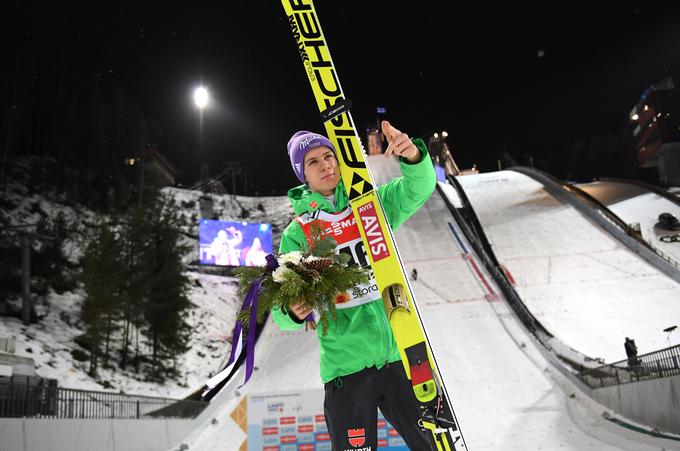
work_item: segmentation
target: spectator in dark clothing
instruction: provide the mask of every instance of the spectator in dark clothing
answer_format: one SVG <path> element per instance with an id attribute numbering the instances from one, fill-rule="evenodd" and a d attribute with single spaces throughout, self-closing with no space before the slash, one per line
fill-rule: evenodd
<path id="1" fill-rule="evenodd" d="M 418 275 L 417 270 L 414 268 L 411 273 L 411 276 L 412 280 L 417 281 Z"/>
<path id="2" fill-rule="evenodd" d="M 628 366 L 630 367 L 638 365 L 640 361 L 637 357 L 637 347 L 634 340 L 626 336 L 624 345 L 625 349 L 628 359 Z"/>

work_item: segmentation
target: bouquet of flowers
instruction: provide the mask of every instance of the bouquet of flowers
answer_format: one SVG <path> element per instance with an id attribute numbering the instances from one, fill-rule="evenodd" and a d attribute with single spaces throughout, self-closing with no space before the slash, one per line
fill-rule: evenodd
<path id="1" fill-rule="evenodd" d="M 267 313 L 273 308 L 282 308 L 290 313 L 292 304 L 299 303 L 319 313 L 323 335 L 327 333 L 328 318 L 336 318 L 336 300 L 345 301 L 348 297 L 347 291 L 360 284 L 367 283 L 369 279 L 370 269 L 358 265 L 348 266 L 349 255 L 342 253 L 336 254 L 337 242 L 330 236 L 324 234 L 319 224 L 312 224 L 309 243 L 303 250 L 280 254 L 276 258 L 269 254 L 267 266 L 237 268 L 235 273 L 239 280 L 239 293 L 242 297 L 251 290 L 254 284 L 259 283 L 258 299 L 255 305 L 257 322 L 262 323 Z M 253 323 L 249 320 L 253 315 L 252 306 L 241 309 L 238 319 L 245 331 Z M 311 312 L 306 319 L 308 325 L 315 329 L 318 323 Z"/>

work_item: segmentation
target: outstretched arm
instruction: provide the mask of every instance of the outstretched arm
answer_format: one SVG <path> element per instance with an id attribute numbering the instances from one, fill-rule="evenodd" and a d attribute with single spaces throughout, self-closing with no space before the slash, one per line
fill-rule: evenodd
<path id="1" fill-rule="evenodd" d="M 436 176 L 432 162 L 428 155 L 427 148 L 422 140 L 418 138 L 411 140 L 406 133 L 401 132 L 387 121 L 383 121 L 382 130 L 388 140 L 387 156 L 396 155 L 400 157 L 400 165 L 402 176 L 394 179 L 383 185 L 378 186 L 377 190 L 385 210 L 390 225 L 394 231 L 424 204 L 433 192 L 436 184 Z"/>

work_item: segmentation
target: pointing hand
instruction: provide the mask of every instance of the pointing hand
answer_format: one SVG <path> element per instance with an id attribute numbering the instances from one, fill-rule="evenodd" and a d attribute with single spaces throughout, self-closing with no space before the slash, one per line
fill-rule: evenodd
<path id="1" fill-rule="evenodd" d="M 385 152 L 385 158 L 387 158 L 393 154 L 404 158 L 410 162 L 413 163 L 420 161 L 421 157 L 420 151 L 418 149 L 411 141 L 408 135 L 395 128 L 388 121 L 384 120 L 381 124 L 382 132 L 385 136 L 388 142 L 388 146 Z"/>

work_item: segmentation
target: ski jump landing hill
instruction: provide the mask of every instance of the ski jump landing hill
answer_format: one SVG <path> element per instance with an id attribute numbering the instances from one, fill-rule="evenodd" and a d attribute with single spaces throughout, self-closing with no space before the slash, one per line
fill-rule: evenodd
<path id="1" fill-rule="evenodd" d="M 620 231 L 598 211 L 575 200 L 572 194 L 560 186 L 550 186 L 551 181 L 543 178 L 536 172 L 502 171 L 458 178 L 476 212 L 498 260 L 511 276 L 524 303 L 549 331 L 563 342 L 587 356 L 613 362 L 627 358 L 623 344 L 626 336 L 636 339 L 640 354 L 657 350 L 679 342 L 669 343 L 663 330 L 674 320 L 669 314 L 680 314 L 680 271 Z"/>
<path id="2" fill-rule="evenodd" d="M 417 214 L 407 221 L 395 234 L 398 249 L 408 272 L 417 269 L 418 279 L 411 281 L 425 326 L 469 449 L 476 450 L 533 449 L 570 449 L 627 450 L 680 449 L 680 442 L 652 436 L 619 426 L 603 417 L 603 412 L 616 419 L 617 414 L 591 399 L 589 390 L 572 377 L 564 364 L 544 348 L 516 317 L 495 281 L 475 253 L 446 203 L 461 204 L 450 184 L 440 183 L 440 188 Z M 182 443 L 190 449 L 211 450 L 238 449 L 247 434 L 233 421 L 248 395 L 279 390 L 319 388 L 317 339 L 309 332 L 285 333 L 269 322 L 257 346 L 256 359 L 259 370 L 244 389 L 236 390 L 242 376 L 238 375 L 214 398 L 211 412 L 197 420 L 197 428 Z M 604 345 L 590 342 L 600 339 L 593 321 L 587 331 L 590 339 L 577 340 L 576 345 L 585 343 L 583 351 L 619 359 L 623 345 L 614 336 Z M 369 161 L 375 180 L 383 182 L 399 173 L 398 163 L 380 156 L 370 156 Z M 570 210 L 556 201 L 537 201 L 535 194 L 543 190 L 538 182 L 529 189 L 528 198 L 521 198 L 519 193 L 505 192 L 514 204 L 537 205 L 546 203 L 560 210 Z M 561 311 L 549 306 L 557 295 L 551 294 L 536 312 L 541 321 Z M 652 270 L 647 271 L 669 290 L 675 290 L 674 282 Z M 570 295 L 583 287 L 571 288 L 564 279 L 552 288 Z M 525 285 L 525 270 L 506 259 L 514 275 Z M 500 193 L 498 186 L 479 178 L 478 186 Z M 495 250 L 505 239 L 506 229 L 502 236 L 495 236 Z M 516 175 L 530 181 L 524 174 L 500 174 L 508 179 Z M 561 253 L 550 246 L 542 254 Z M 519 250 L 526 246 L 511 240 Z M 525 239 L 531 230 L 520 230 Z M 607 264 L 600 270 L 605 278 Z M 561 327 L 554 333 L 560 333 L 569 327 Z M 616 252 L 627 253 L 622 245 Z M 518 208 L 510 208 L 521 218 Z M 598 228 L 589 222 L 588 230 Z M 539 228 L 551 230 L 550 224 Z M 572 271 L 581 265 L 574 263 Z M 537 242 L 534 249 L 542 248 Z"/>
<path id="3" fill-rule="evenodd" d="M 593 359 L 612 363 L 626 358 L 623 343 L 626 337 L 635 337 L 641 352 L 674 353 L 668 365 L 655 363 L 666 378 L 625 384 L 618 384 L 590 391 L 592 397 L 630 418 L 663 431 L 679 432 L 678 391 L 680 383 L 677 340 L 666 331 L 678 319 L 680 292 L 678 268 L 668 256 L 650 245 L 604 205 L 570 185 L 562 185 L 547 175 L 525 168 L 458 178 L 484 229 L 496 257 L 511 279 L 524 304 L 556 341 L 571 347 L 584 357 L 583 365 L 592 366 Z M 624 363 L 626 373 L 631 373 Z"/>

